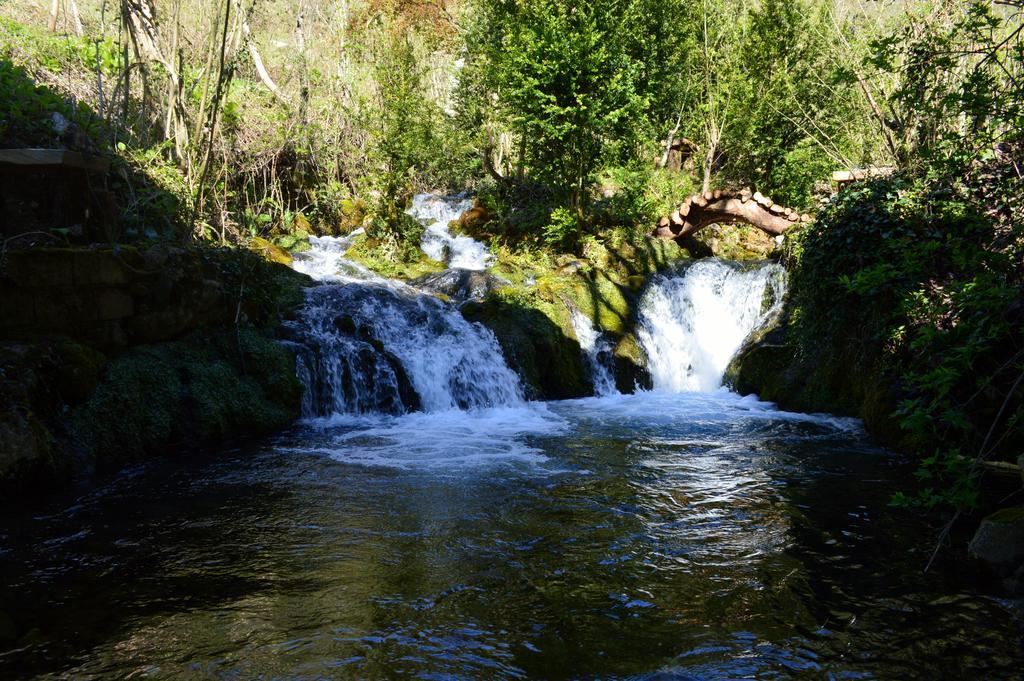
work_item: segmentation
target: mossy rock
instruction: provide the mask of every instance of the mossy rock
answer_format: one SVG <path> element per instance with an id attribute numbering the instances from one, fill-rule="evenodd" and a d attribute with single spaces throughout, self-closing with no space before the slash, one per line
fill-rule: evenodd
<path id="1" fill-rule="evenodd" d="M 984 562 L 992 571 L 1001 576 L 1006 577 L 1019 570 L 1024 563 L 1024 506 L 1017 506 L 1000 510 L 984 518 L 969 545 L 969 551 L 972 556 Z"/>
<path id="2" fill-rule="evenodd" d="M 94 391 L 99 381 L 101 369 L 108 359 L 103 354 L 93 349 L 70 340 L 61 340 L 54 345 L 54 352 L 59 359 L 52 375 L 53 385 L 62 401 L 73 404 L 86 400 Z"/>
<path id="3" fill-rule="evenodd" d="M 139 347 L 109 362 L 93 395 L 85 403 L 71 410 L 68 437 L 71 445 L 102 469 L 116 466 L 143 456 L 222 442 L 237 437 L 269 433 L 289 424 L 300 415 L 302 388 L 294 373 L 294 357 L 279 343 L 249 328 L 196 335 L 182 341 Z"/>
<path id="4" fill-rule="evenodd" d="M 623 336 L 615 346 L 613 354 L 616 388 L 620 393 L 629 393 L 634 391 L 638 388 L 648 390 L 653 387 L 652 379 L 647 369 L 647 358 L 636 337 L 632 332 Z"/>
<path id="5" fill-rule="evenodd" d="M 53 456 L 52 437 L 45 425 L 34 413 L 17 410 L 2 410 L 0 414 L 0 490 L 48 478 L 58 473 L 60 466 Z"/>
<path id="6" fill-rule="evenodd" d="M 277 263 L 290 266 L 293 261 L 292 255 L 284 248 L 273 243 L 261 237 L 254 237 L 250 242 L 250 248 L 268 260 Z"/>
<path id="7" fill-rule="evenodd" d="M 388 278 L 409 280 L 442 271 L 446 268 L 444 263 L 431 259 L 416 246 L 412 244 L 399 244 L 363 235 L 361 235 L 354 240 L 352 245 L 346 253 L 346 257 L 363 265 L 375 273 Z"/>
<path id="8" fill-rule="evenodd" d="M 494 333 L 509 365 L 520 377 L 526 388 L 527 396 L 532 399 L 564 399 L 590 395 L 594 391 L 578 340 L 566 334 L 561 326 L 539 309 L 512 298 L 494 296 L 482 302 L 471 301 L 462 306 L 461 312 L 467 320 L 481 323 Z"/>

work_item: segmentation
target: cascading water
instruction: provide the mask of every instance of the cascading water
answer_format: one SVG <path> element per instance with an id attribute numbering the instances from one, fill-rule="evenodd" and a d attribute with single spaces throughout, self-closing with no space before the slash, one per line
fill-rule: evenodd
<path id="1" fill-rule="evenodd" d="M 611 343 L 594 325 L 590 318 L 579 310 L 573 309 L 571 313 L 571 322 L 578 341 L 583 351 L 588 363 L 595 396 L 604 396 L 617 394 L 617 390 L 614 377 L 613 350 Z"/>
<path id="2" fill-rule="evenodd" d="M 727 365 L 749 334 L 765 321 L 781 302 L 785 284 L 785 271 L 779 264 L 769 264 L 751 268 L 711 259 L 699 261 L 679 273 L 659 274 L 652 279 L 640 302 L 638 338 L 648 357 L 648 367 L 655 390 L 672 392 L 711 391 L 719 388 Z"/>
<path id="3" fill-rule="evenodd" d="M 484 244 L 464 235 L 455 236 L 450 233 L 449 224 L 457 220 L 466 211 L 473 207 L 473 200 L 462 196 L 446 197 L 430 194 L 419 194 L 414 197 L 408 214 L 426 226 L 421 243 L 421 249 L 431 258 L 445 263 L 452 268 L 471 270 L 485 270 L 493 263 L 493 256 Z"/>
<path id="4" fill-rule="evenodd" d="M 343 237 L 310 236 L 310 249 L 304 252 L 296 253 L 293 262 L 294 269 L 305 274 L 318 281 L 334 283 L 340 283 L 375 280 L 383 281 L 364 266 L 344 257 L 356 238 L 365 232 L 360 228 Z"/>
<path id="5" fill-rule="evenodd" d="M 520 404 L 523 400 L 517 375 L 506 365 L 494 335 L 483 326 L 466 320 L 454 307 L 403 284 L 381 279 L 343 256 L 352 238 L 311 238 L 311 249 L 297 258 L 295 267 L 326 284 L 307 291 L 305 307 L 287 326 L 297 355 L 297 372 L 305 387 L 303 412 L 307 418 L 334 414 L 403 413 L 420 409 L 430 412 Z"/>

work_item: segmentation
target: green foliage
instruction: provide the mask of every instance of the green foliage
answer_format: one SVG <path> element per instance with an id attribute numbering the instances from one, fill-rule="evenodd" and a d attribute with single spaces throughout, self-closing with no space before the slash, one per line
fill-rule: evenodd
<path id="1" fill-rule="evenodd" d="M 579 226 L 576 218 L 566 207 L 558 207 L 552 211 L 548 222 L 543 231 L 543 240 L 547 245 L 563 250 L 571 250 L 575 244 L 579 234 Z"/>
<path id="2" fill-rule="evenodd" d="M 375 73 L 378 85 L 378 107 L 370 123 L 373 142 L 372 155 L 377 164 L 377 189 L 380 196 L 368 232 L 373 238 L 415 244 L 422 230 L 404 214 L 418 175 L 431 164 L 438 111 L 425 94 L 422 68 L 417 62 L 412 46 L 407 38 L 396 34 L 386 33 L 376 52 Z"/>
<path id="3" fill-rule="evenodd" d="M 221 442 L 232 433 L 265 433 L 284 426 L 297 417 L 301 400 L 301 387 L 294 375 L 294 360 L 279 344 L 248 329 L 193 336 L 181 341 L 138 348 L 108 363 L 96 390 L 85 403 L 73 409 L 68 421 L 77 446 L 102 467 L 121 465 L 142 453 L 155 453 L 182 446 L 190 447 Z"/>
<path id="4" fill-rule="evenodd" d="M 1021 48 L 1022 5 L 1010 1 L 1002 11 L 994 3 L 970 0 L 962 3 L 938 3 L 925 15 L 873 43 L 868 64 L 881 73 L 895 74 L 894 85 L 887 98 L 891 117 L 887 122 L 886 138 L 901 165 L 923 170 L 928 167 L 940 173 L 953 173 L 1002 140 L 1019 138 L 1024 120 L 1024 83 L 1019 75 L 1024 66 L 1024 52 Z"/>
<path id="5" fill-rule="evenodd" d="M 1019 220 L 995 221 L 988 210 L 993 198 L 982 193 L 981 185 L 996 196 L 1014 191 L 1013 162 L 1006 159 L 959 179 L 879 180 L 842 191 L 818 216 L 817 221 L 799 235 L 793 279 L 794 325 L 803 356 L 818 357 L 824 348 L 842 348 L 859 365 L 847 371 L 858 372 L 877 361 L 901 394 L 895 416 L 903 433 L 903 446 L 922 453 L 918 489 L 897 499 L 900 503 L 947 504 L 962 508 L 973 505 L 977 495 L 975 459 L 1016 455 L 1012 443 L 1024 441 L 1024 398 L 1019 383 L 1024 371 L 1024 271 L 1021 267 L 1024 227 Z"/>
<path id="6" fill-rule="evenodd" d="M 634 158 L 653 93 L 662 85 L 663 64 L 655 62 L 664 49 L 650 50 L 650 46 L 664 36 L 668 23 L 649 24 L 650 16 L 663 16 L 664 4 L 649 0 L 631 0 L 621 3 L 575 3 L 562 0 L 529 0 L 517 3 L 487 0 L 477 5 L 483 17 L 470 41 L 480 83 L 475 95 L 492 98 L 493 117 L 512 130 L 521 145 L 520 161 L 530 178 L 551 188 L 563 209 L 550 222 L 545 238 L 550 242 L 572 242 L 566 214 L 574 218 L 579 232 L 590 208 L 588 194 L 599 169 L 608 161 Z"/>
<path id="7" fill-rule="evenodd" d="M 78 111 L 65 102 L 58 94 L 46 87 L 37 85 L 22 67 L 16 65 L 0 50 L 0 146 L 50 146 L 57 135 L 53 123 L 53 114 L 59 114 L 69 121 L 75 121 Z"/>

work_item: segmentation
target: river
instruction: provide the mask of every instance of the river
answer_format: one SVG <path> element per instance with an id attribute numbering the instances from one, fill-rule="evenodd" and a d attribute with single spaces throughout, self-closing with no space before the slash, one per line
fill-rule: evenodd
<path id="1" fill-rule="evenodd" d="M 887 500 L 909 473 L 908 463 L 869 442 L 856 419 L 790 413 L 719 387 L 724 362 L 766 313 L 764 291 L 785 284 L 772 266 L 748 269 L 711 261 L 654 278 L 644 298 L 640 334 L 650 357 L 654 389 L 621 396 L 603 375 L 601 333 L 574 319 L 602 396 L 559 402 L 527 402 L 490 333 L 461 319 L 454 307 L 343 263 L 344 243 L 328 239 L 300 264 L 322 278 L 292 330 L 307 391 L 304 421 L 272 440 L 216 453 L 188 453 L 129 469 L 45 510 L 11 511 L 0 520 L 0 676 L 7 678 L 338 678 L 503 679 L 1020 678 L 1024 663 L 1019 632 L 1005 604 L 968 591 L 949 565 L 922 574 L 935 534 L 913 516 L 888 509 Z"/>

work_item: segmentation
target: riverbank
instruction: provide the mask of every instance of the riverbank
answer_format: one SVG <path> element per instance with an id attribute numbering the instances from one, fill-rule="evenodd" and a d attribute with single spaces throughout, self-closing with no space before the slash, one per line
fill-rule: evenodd
<path id="1" fill-rule="evenodd" d="M 246 251 L 160 245 L 147 248 L 128 247 L 81 249 L 32 248 L 5 252 L 0 271 L 0 299 L 3 303 L 0 363 L 3 403 L 0 407 L 0 483 L 8 499 L 137 461 L 145 457 L 224 442 L 245 435 L 268 434 L 298 418 L 302 389 L 294 374 L 294 358 L 274 339 L 280 318 L 295 313 L 307 278 Z"/>

